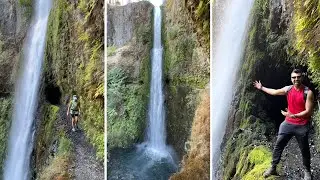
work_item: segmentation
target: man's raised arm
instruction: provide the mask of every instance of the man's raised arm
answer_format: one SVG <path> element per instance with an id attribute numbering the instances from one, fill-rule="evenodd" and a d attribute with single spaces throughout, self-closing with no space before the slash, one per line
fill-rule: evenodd
<path id="1" fill-rule="evenodd" d="M 287 86 L 280 89 L 277 89 L 267 88 L 262 85 L 260 81 L 255 81 L 253 84 L 255 88 L 256 88 L 263 91 L 268 94 L 273 95 L 285 95 L 286 93 L 287 88 L 288 88 Z"/>

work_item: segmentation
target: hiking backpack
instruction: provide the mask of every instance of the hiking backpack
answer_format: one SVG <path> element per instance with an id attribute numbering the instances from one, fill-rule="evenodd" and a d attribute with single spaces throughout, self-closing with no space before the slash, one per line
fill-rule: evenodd
<path id="1" fill-rule="evenodd" d="M 79 102 L 78 104 L 78 99 L 72 99 L 71 106 L 71 108 L 70 109 L 74 111 L 77 111 L 78 110 L 78 106 Z"/>

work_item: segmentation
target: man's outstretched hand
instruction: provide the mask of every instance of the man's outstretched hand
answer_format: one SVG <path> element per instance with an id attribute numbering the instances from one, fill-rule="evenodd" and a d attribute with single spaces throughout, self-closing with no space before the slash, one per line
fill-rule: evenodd
<path id="1" fill-rule="evenodd" d="M 259 81 L 261 80 L 257 81 L 256 81 L 253 83 L 254 87 L 260 90 L 261 90 L 262 86 L 261 82 Z"/>

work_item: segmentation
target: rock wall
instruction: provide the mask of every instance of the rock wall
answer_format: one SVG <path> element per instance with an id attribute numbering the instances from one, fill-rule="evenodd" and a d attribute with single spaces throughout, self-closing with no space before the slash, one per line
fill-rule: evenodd
<path id="1" fill-rule="evenodd" d="M 153 39 L 153 5 L 149 2 L 140 2 L 136 3 L 131 3 L 124 6 L 114 6 L 108 5 L 107 14 L 107 24 L 108 28 L 107 37 L 108 44 L 107 55 L 107 65 L 108 77 L 107 92 L 108 100 L 107 104 L 108 112 L 108 149 L 116 147 L 130 147 L 135 143 L 143 141 L 145 126 L 147 119 L 148 98 L 149 94 L 151 52 Z"/>
<path id="2" fill-rule="evenodd" d="M 196 108 L 200 100 L 199 93 L 201 90 L 205 89 L 209 82 L 209 53 L 205 50 L 209 47 L 202 40 L 210 37 L 203 34 L 198 34 L 199 31 L 208 31 L 208 29 L 199 30 L 198 24 L 203 21 L 205 25 L 210 19 L 199 16 L 197 21 L 193 13 L 196 9 L 200 9 L 206 11 L 207 6 L 199 4 L 208 4 L 207 0 L 198 4 L 191 1 L 184 2 L 173 0 L 167 1 L 164 7 L 163 22 L 163 35 L 165 80 L 167 111 L 167 143 L 173 145 L 180 158 L 187 152 L 186 144 L 190 136 L 191 130 Z"/>
<path id="3" fill-rule="evenodd" d="M 1 78 L 0 87 L 0 95 L 9 94 L 14 90 L 14 85 L 18 70 L 20 55 L 22 54 L 23 42 L 25 38 L 28 28 L 30 22 L 30 18 L 27 13 L 27 11 L 29 12 L 32 5 L 28 5 L 22 4 L 18 2 L 9 0 L 0 0 L 0 7 L 1 10 L 0 15 L 0 80 Z"/>

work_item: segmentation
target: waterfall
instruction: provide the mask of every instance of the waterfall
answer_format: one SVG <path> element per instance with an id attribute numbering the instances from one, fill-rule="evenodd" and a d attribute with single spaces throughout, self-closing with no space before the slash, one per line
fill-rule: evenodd
<path id="1" fill-rule="evenodd" d="M 166 147 L 166 141 L 165 122 L 164 99 L 163 90 L 162 73 L 163 75 L 162 68 L 163 64 L 162 60 L 162 56 L 163 50 L 161 43 L 161 11 L 160 7 L 156 6 L 154 10 L 154 36 L 152 54 L 152 67 L 150 91 L 150 96 L 148 116 L 148 120 L 147 139 L 148 147 L 159 151 L 163 151 Z"/>
<path id="2" fill-rule="evenodd" d="M 225 131 L 229 110 L 234 92 L 234 86 L 241 59 L 242 58 L 248 26 L 250 12 L 253 5 L 253 0 L 229 0 L 224 6 L 223 12 L 220 16 L 216 15 L 220 22 L 220 26 L 216 26 L 217 35 L 214 39 L 213 43 L 215 46 L 210 48 L 213 49 L 212 53 L 213 55 L 211 73 L 212 80 L 210 85 L 211 93 L 211 134 L 211 158 L 212 178 L 217 179 L 215 175 L 220 157 L 220 147 Z"/>
<path id="3" fill-rule="evenodd" d="M 45 43 L 46 39 L 47 23 L 52 1 L 48 0 L 36 0 L 34 6 L 34 16 L 28 34 L 26 41 L 24 45 L 22 71 L 16 84 L 15 91 L 14 111 L 13 112 L 12 123 L 9 136 L 8 147 L 8 154 L 5 161 L 4 172 L 4 180 L 27 180 L 31 178 L 30 167 L 31 151 L 32 153 L 33 145 L 34 127 L 35 111 L 37 106 L 39 83 L 41 74 Z"/>

